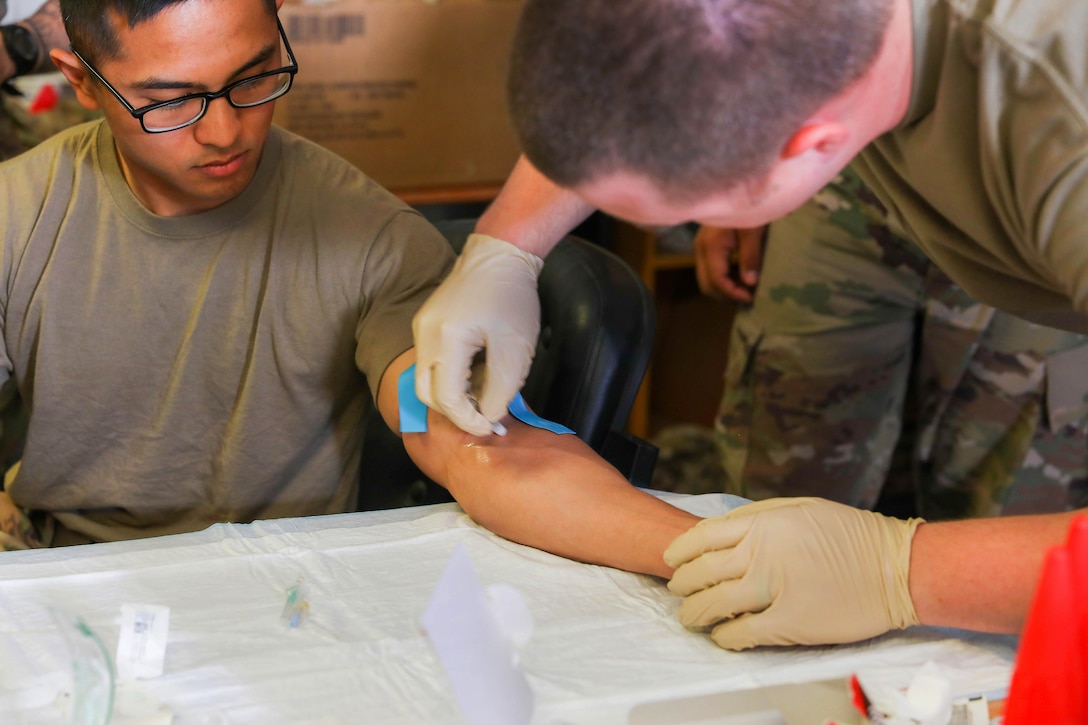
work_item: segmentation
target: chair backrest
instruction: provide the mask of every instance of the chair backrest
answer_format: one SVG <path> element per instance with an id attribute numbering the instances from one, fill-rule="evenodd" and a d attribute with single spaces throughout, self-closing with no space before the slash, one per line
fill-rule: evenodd
<path id="1" fill-rule="evenodd" d="M 541 332 L 532 367 L 521 393 L 535 413 L 572 428 L 584 441 L 614 465 L 635 485 L 648 485 L 656 457 L 655 447 L 623 432 L 649 361 L 654 341 L 655 311 L 652 295 L 634 271 L 618 257 L 602 247 L 571 235 L 560 241 L 547 258 L 538 282 L 541 310 Z M 366 510 L 451 500 L 447 493 L 420 473 L 407 457 L 399 438 L 388 429 L 375 409 L 371 410 L 364 435 L 359 506 Z M 458 253 L 476 224 L 474 218 L 436 223 Z"/>

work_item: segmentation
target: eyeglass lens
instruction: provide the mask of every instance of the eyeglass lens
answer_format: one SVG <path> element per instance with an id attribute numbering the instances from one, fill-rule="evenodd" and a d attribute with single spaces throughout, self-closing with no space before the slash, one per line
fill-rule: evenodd
<path id="1" fill-rule="evenodd" d="M 246 80 L 230 88 L 228 95 L 231 104 L 236 107 L 252 107 L 268 102 L 284 94 L 291 84 L 292 75 L 289 71 Z M 142 121 L 145 128 L 149 131 L 164 131 L 182 127 L 193 122 L 203 114 L 208 99 L 203 97 L 192 97 L 155 108 L 143 114 Z"/>

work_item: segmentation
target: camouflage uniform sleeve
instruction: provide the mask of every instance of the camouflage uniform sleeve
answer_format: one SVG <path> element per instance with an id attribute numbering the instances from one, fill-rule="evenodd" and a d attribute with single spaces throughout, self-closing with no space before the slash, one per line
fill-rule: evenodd
<path id="1" fill-rule="evenodd" d="M 40 548 L 42 544 L 39 535 L 26 512 L 16 505 L 5 491 L 0 490 L 0 552 L 36 548 Z"/>

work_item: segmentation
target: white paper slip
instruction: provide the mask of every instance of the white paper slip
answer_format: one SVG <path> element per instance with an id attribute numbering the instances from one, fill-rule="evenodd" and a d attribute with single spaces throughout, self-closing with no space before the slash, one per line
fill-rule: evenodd
<path id="1" fill-rule="evenodd" d="M 163 672 L 169 625 L 169 608 L 165 606 L 141 604 L 122 604 L 121 609 L 121 625 L 116 658 L 117 673 L 120 679 L 146 679 L 161 676 Z"/>
<path id="2" fill-rule="evenodd" d="M 422 619 L 423 627 L 451 683 L 464 718 L 471 725 L 524 725 L 531 720 L 533 709 L 533 694 L 525 676 L 519 667 L 513 641 L 526 639 L 532 631 L 531 620 L 526 623 L 527 611 L 511 618 L 519 623 L 515 633 L 507 634 L 494 609 L 510 609 L 510 592 L 498 591 L 499 596 L 490 599 L 481 584 L 464 545 L 458 544 L 434 592 Z"/>

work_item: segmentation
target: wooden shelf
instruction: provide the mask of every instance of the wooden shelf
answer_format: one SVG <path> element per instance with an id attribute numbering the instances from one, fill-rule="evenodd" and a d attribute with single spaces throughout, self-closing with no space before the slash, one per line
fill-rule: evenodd
<path id="1" fill-rule="evenodd" d="M 630 434 L 646 439 L 655 435 L 663 421 L 711 424 L 717 408 L 725 362 L 725 351 L 734 307 L 700 295 L 695 282 L 695 252 L 678 252 L 660 248 L 658 233 L 618 222 L 616 229 L 616 253 L 635 269 L 654 297 L 658 320 L 654 354 L 632 409 L 628 425 Z"/>
<path id="2" fill-rule="evenodd" d="M 437 187 L 393 190 L 393 193 L 410 206 L 418 206 L 448 204 L 477 203 L 490 203 L 497 195 L 502 186 L 501 182 L 493 184 Z"/>
<path id="3" fill-rule="evenodd" d="M 673 269 L 695 268 L 695 257 L 693 253 L 683 254 L 682 253 L 660 252 L 655 251 L 654 253 L 650 254 L 647 262 L 654 271 Z"/>
<path id="4" fill-rule="evenodd" d="M 637 227 L 618 221 L 616 229 L 616 253 L 635 269 L 656 300 L 658 271 L 695 267 L 694 254 L 672 253 L 663 253 L 658 250 L 658 238 L 655 232 Z M 633 405 L 628 424 L 628 432 L 641 438 L 649 438 L 651 433 L 651 382 L 653 370 L 651 362 Z"/>

